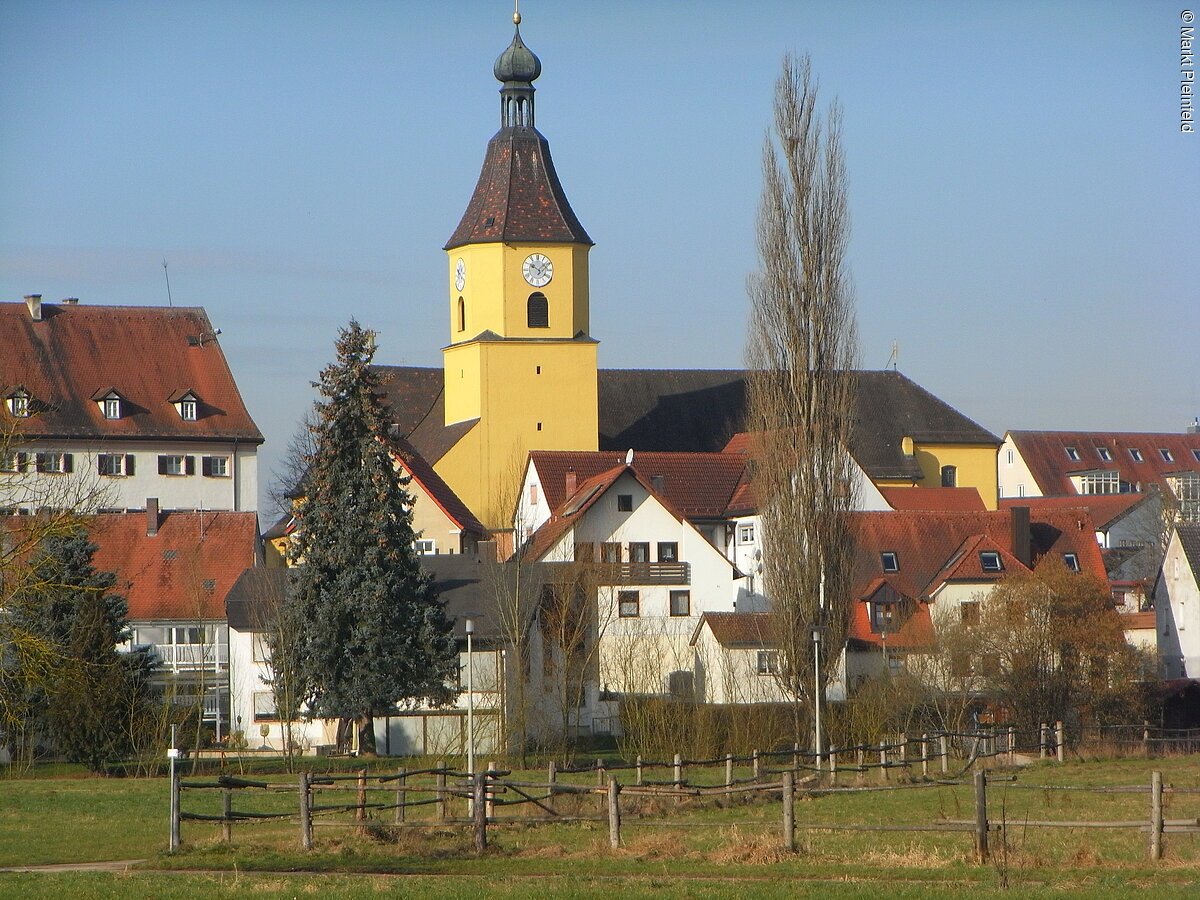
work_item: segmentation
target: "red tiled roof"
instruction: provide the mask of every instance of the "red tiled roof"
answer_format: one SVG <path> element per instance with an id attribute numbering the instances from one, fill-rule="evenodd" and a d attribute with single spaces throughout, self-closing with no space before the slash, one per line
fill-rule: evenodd
<path id="1" fill-rule="evenodd" d="M 986 507 L 976 488 L 963 487 L 959 488 L 931 487 L 922 487 L 918 489 L 894 487 L 880 487 L 878 489 L 888 504 L 895 510 L 985 511 Z"/>
<path id="2" fill-rule="evenodd" d="M 707 624 L 716 640 L 723 646 L 774 646 L 774 627 L 771 614 L 767 613 L 704 612 L 693 634 L 690 644 L 694 645 L 704 625 Z"/>
<path id="3" fill-rule="evenodd" d="M 718 518 L 723 515 L 746 467 L 746 459 L 738 454 L 717 453 L 650 452 L 635 451 L 631 467 L 642 482 L 653 487 L 655 493 L 688 519 Z M 530 460 L 537 470 L 548 505 L 555 510 L 566 500 L 566 476 L 573 469 L 578 484 L 614 467 L 624 465 L 627 453 L 610 451 L 531 451 Z"/>
<path id="4" fill-rule="evenodd" d="M 1147 498 L 1146 493 L 1125 493 L 1121 494 L 1101 494 L 1043 497 L 1007 498 L 1000 500 L 1000 509 L 1009 509 L 1016 506 L 1026 506 L 1033 510 L 1066 509 L 1086 510 L 1099 530 L 1105 529 Z"/>
<path id="5" fill-rule="evenodd" d="M 202 308 L 131 307 L 42 304 L 43 320 L 33 322 L 25 303 L 0 303 L 0 391 L 5 393 L 22 384 L 43 409 L 35 417 L 12 420 L 4 404 L 0 419 L 15 423 L 20 432 L 27 437 L 219 439 L 262 443 L 263 437 L 247 411 L 208 318 Z M 168 398 L 188 389 L 199 398 L 197 421 L 183 421 Z M 124 400 L 121 419 L 105 419 L 93 395 L 114 388 Z"/>
<path id="6" fill-rule="evenodd" d="M 553 516 L 538 528 L 530 538 L 526 550 L 527 558 L 537 561 L 542 559 L 615 481 L 629 469 L 623 463 L 579 483 L 576 491 L 555 507 Z"/>
<path id="7" fill-rule="evenodd" d="M 1112 432 L 1013 431 L 1009 435 L 1042 493 L 1050 496 L 1077 494 L 1069 475 L 1092 471 L 1117 471 L 1121 480 L 1134 491 L 1143 491 L 1155 484 L 1168 491 L 1167 476 L 1184 472 L 1200 473 L 1200 462 L 1193 453 L 1200 452 L 1200 433 L 1134 433 Z M 1112 460 L 1101 459 L 1097 448 L 1106 448 Z M 1074 461 L 1067 455 L 1067 448 L 1073 448 L 1080 458 Z M 1171 453 L 1172 461 L 1165 460 L 1160 452 L 1163 448 Z M 1139 450 L 1142 462 L 1134 459 L 1130 450 Z"/>
<path id="8" fill-rule="evenodd" d="M 915 650 L 933 646 L 935 634 L 927 601 L 909 599 L 910 607 L 908 617 L 902 621 L 898 630 L 887 633 L 886 646 L 891 650 Z M 874 632 L 871 625 L 869 603 L 872 593 L 861 602 L 853 604 L 847 638 L 859 644 L 883 647 L 884 641 L 882 633 Z"/>
<path id="9" fill-rule="evenodd" d="M 128 597 L 130 621 L 165 619 L 225 619 L 225 597 L 243 571 L 259 562 L 257 514 L 253 512 L 216 512 L 194 513 L 168 512 L 161 514 L 158 535 L 148 537 L 146 513 L 106 514 L 93 517 L 89 526 L 90 539 L 98 546 L 93 563 L 98 570 L 117 573 L 116 589 Z"/>
<path id="10" fill-rule="evenodd" d="M 390 440 L 394 452 L 405 469 L 425 490 L 438 507 L 462 530 L 480 536 L 487 536 L 487 530 L 457 495 L 425 459 L 409 442 L 402 438 L 392 436 Z"/>

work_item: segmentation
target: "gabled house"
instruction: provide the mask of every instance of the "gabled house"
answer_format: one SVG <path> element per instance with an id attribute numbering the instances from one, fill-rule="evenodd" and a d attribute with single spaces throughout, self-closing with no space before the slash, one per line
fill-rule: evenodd
<path id="1" fill-rule="evenodd" d="M 1200 678 L 1200 523 L 1181 523 L 1173 530 L 1154 589 L 1154 603 L 1162 677 L 1167 679 Z"/>
<path id="2" fill-rule="evenodd" d="M 101 514 L 87 519 L 90 538 L 98 546 L 93 562 L 97 569 L 116 573 L 115 591 L 127 596 L 131 631 L 130 646 L 149 651 L 159 664 L 156 679 L 174 703 L 188 706 L 203 705 L 203 718 L 219 738 L 230 731 L 229 677 L 230 662 L 225 600 L 243 568 L 261 563 L 257 516 L 254 512 L 202 512 L 160 511 L 154 499 L 148 499 L 145 513 Z"/>
<path id="3" fill-rule="evenodd" d="M 1184 521 L 1200 521 L 1200 426 L 1190 425 L 1183 434 L 1159 433 L 1012 431 L 1007 433 L 1000 452 L 998 480 L 1002 498 L 1045 497 L 1157 492 L 1179 510 Z"/>
<path id="4" fill-rule="evenodd" d="M 773 703 L 786 702 L 790 699 L 780 682 L 780 656 L 777 642 L 773 636 L 772 616 L 768 613 L 705 612 L 697 623 L 689 642 L 694 654 L 696 692 L 698 699 L 717 704 Z"/>
<path id="5" fill-rule="evenodd" d="M 162 510 L 207 509 L 240 511 L 257 509 L 257 449 L 264 439 L 245 407 L 210 321 L 201 308 L 85 306 L 72 299 L 53 305 L 32 294 L 23 303 L 0 303 L 0 433 L 12 434 L 15 446 L 0 448 L 0 470 L 5 476 L 0 508 L 11 514 L 29 513 L 41 506 L 69 506 L 85 512 L 142 510 L 146 496 L 158 497 Z"/>

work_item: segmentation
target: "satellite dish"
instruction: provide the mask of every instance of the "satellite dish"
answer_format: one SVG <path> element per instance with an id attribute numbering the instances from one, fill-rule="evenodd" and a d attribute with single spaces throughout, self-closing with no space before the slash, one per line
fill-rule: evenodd
<path id="1" fill-rule="evenodd" d="M 631 447 L 627 452 L 625 459 L 625 465 L 632 465 L 634 457 L 634 451 Z"/>

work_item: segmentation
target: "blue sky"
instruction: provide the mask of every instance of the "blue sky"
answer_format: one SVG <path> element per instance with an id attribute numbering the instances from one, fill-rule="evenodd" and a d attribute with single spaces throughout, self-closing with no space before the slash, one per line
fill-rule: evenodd
<path id="1" fill-rule="evenodd" d="M 809 52 L 825 98 L 842 103 L 853 222 L 852 254 L 864 368 L 883 368 L 898 341 L 900 370 L 998 434 L 1013 427 L 1180 431 L 1200 411 L 1197 136 L 1179 133 L 1179 5 L 1158 2 L 1036 3 L 573 2 L 525 0 L 522 35 L 543 62 L 536 109 L 570 201 L 592 238 L 592 326 L 605 367 L 736 367 L 741 365 L 762 141 L 782 53 Z M 7 2 L 0 14 L 0 298 L 79 296 L 85 304 L 165 304 L 162 259 L 168 260 L 174 303 L 207 307 L 249 407 L 268 440 L 261 454 L 264 483 L 312 395 L 309 383 L 331 355 L 335 330 L 352 316 L 380 332 L 380 363 L 437 365 L 448 333 L 444 244 L 465 207 L 499 114 L 492 63 L 511 38 L 510 4 L 495 2 Z"/>

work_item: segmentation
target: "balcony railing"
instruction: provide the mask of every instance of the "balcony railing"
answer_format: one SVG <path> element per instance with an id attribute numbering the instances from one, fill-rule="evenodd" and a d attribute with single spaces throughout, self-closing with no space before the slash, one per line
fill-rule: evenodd
<path id="1" fill-rule="evenodd" d="M 173 671 L 221 671 L 228 667 L 228 646 L 224 644 L 181 644 L 177 645 L 157 644 L 152 647 L 159 660 L 162 669 Z"/>
<path id="2" fill-rule="evenodd" d="M 609 585 L 686 585 L 690 583 L 690 565 L 685 562 L 672 563 L 624 562 L 622 563 L 601 563 L 597 565 L 597 579 L 600 584 Z"/>

